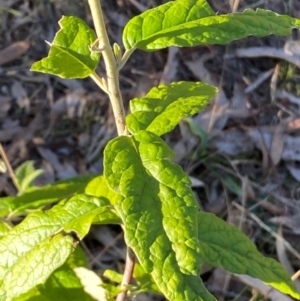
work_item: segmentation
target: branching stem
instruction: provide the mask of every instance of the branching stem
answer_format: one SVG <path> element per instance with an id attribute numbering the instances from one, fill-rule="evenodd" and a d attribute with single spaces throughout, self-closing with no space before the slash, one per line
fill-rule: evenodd
<path id="1" fill-rule="evenodd" d="M 101 7 L 100 0 L 89 0 L 88 2 L 90 7 L 97 36 L 101 44 L 101 48 L 103 47 L 102 55 L 105 63 L 107 79 L 106 78 L 107 86 L 107 92 L 109 96 L 112 106 L 116 124 L 118 133 L 118 135 L 123 135 L 127 134 L 125 124 L 125 113 L 123 105 L 122 97 L 119 86 L 119 72 L 116 60 L 108 38 Z"/>
<path id="2" fill-rule="evenodd" d="M 100 45 L 99 44 L 106 68 L 106 81 L 94 73 L 91 76 L 98 86 L 108 94 L 112 105 L 114 115 L 118 133 L 119 136 L 128 134 L 125 122 L 125 114 L 122 97 L 119 86 L 119 72 L 128 59 L 132 52 L 126 52 L 119 65 L 118 64 L 109 41 L 100 4 L 100 0 L 88 0 L 91 11 L 96 32 Z M 121 286 L 124 290 L 116 298 L 117 301 L 126 301 L 127 293 L 126 287 L 130 284 L 132 278 L 135 262 L 135 256 L 132 250 L 128 246 L 127 251 L 125 267 L 123 278 Z"/>

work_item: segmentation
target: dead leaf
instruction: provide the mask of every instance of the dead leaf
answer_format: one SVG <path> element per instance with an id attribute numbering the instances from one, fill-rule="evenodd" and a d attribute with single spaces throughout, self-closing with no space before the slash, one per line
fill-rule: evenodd
<path id="1" fill-rule="evenodd" d="M 179 51 L 177 47 L 169 47 L 168 54 L 168 56 L 166 64 L 164 68 L 163 73 L 160 80 L 160 84 L 167 84 L 173 82 L 176 77 L 177 70 L 178 66 L 178 59 L 177 55 Z"/>
<path id="2" fill-rule="evenodd" d="M 11 88 L 11 92 L 12 96 L 16 99 L 18 106 L 25 109 L 27 113 L 30 111 L 30 101 L 27 95 L 27 91 L 24 88 L 21 82 L 19 81 L 14 80 L 13 84 Z"/>
<path id="3" fill-rule="evenodd" d="M 24 54 L 28 49 L 30 45 L 28 41 L 18 41 L 20 42 L 15 42 L 9 46 L 1 50 L 0 51 L 0 65 L 5 64 L 18 58 Z"/>
<path id="4" fill-rule="evenodd" d="M 274 166 L 278 164 L 280 162 L 282 155 L 284 147 L 284 133 L 286 125 L 286 123 L 280 123 L 276 126 L 272 139 L 272 141 L 270 153 L 271 159 L 274 165 Z"/>

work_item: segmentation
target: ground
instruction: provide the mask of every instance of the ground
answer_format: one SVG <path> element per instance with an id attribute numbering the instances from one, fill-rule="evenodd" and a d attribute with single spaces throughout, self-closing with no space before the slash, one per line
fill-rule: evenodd
<path id="1" fill-rule="evenodd" d="M 299 32 L 295 30 L 289 37 L 248 38 L 230 43 L 227 47 L 218 45 L 179 49 L 175 48 L 152 53 L 136 51 L 121 72 L 121 86 L 126 108 L 130 99 L 144 95 L 152 86 L 182 80 L 203 81 L 217 86 L 220 91 L 218 96 L 204 111 L 189 121 L 185 121 L 172 133 L 165 138 L 176 153 L 176 161 L 181 164 L 192 180 L 195 193 L 203 209 L 214 213 L 241 228 L 256 244 L 262 253 L 276 258 L 292 273 L 299 269 L 300 249 L 300 151 L 300 118 L 299 114 L 300 98 L 300 82 L 299 78 L 300 56 Z M 62 15 L 73 15 L 81 17 L 92 27 L 92 21 L 87 2 L 70 0 L 34 1 L 0 0 L 0 141 L 13 168 L 17 168 L 24 161 L 33 159 L 36 167 L 46 170 L 36 181 L 35 185 L 44 185 L 54 181 L 88 173 L 102 174 L 102 152 L 107 142 L 117 134 L 107 96 L 89 79 L 81 80 L 68 80 L 29 71 L 32 63 L 46 56 L 49 48 L 44 41 L 52 41 Z M 122 270 L 125 249 L 120 228 L 102 227 L 93 230 L 83 246 L 88 254 L 91 266 L 100 272 L 108 267 Z M 128 20 L 146 8 L 162 4 L 161 0 L 112 0 L 103 2 L 108 30 L 111 41 L 122 45 L 122 29 Z M 241 277 L 234 277 L 219 269 L 204 267 L 203 273 L 204 281 L 219 300 L 248 300 L 254 284 Z M 296 0 L 227 1 L 210 0 L 210 4 L 218 14 L 258 7 L 300 18 L 300 3 Z M 8 175 L 0 174 L 0 196 L 14 195 L 16 191 Z M 105 69 L 101 64 L 98 70 L 101 75 Z M 152 296 L 143 296 L 144 300 L 154 300 Z M 295 252 L 285 251 L 291 246 Z M 244 291 L 244 282 L 249 286 Z"/>

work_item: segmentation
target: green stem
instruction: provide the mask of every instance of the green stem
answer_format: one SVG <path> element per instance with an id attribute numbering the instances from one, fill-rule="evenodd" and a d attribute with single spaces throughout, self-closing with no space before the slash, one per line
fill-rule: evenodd
<path id="1" fill-rule="evenodd" d="M 104 46 L 102 53 L 106 68 L 107 82 L 107 92 L 109 96 L 112 106 L 113 111 L 118 133 L 118 135 L 123 135 L 127 134 L 125 120 L 125 114 L 122 97 L 119 86 L 119 72 L 116 60 L 108 38 L 101 7 L 100 0 L 88 0 L 96 32 L 100 42 L 100 47 Z"/>

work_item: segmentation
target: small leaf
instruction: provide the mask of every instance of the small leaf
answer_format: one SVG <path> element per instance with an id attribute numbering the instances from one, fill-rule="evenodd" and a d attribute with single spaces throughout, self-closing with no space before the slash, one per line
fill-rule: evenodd
<path id="1" fill-rule="evenodd" d="M 161 85 L 158 87 L 152 88 L 148 94 L 143 98 L 138 98 L 134 99 L 130 102 L 130 106 L 132 114 L 128 115 L 126 119 L 127 125 L 130 132 L 136 133 L 140 130 L 146 130 L 154 133 L 159 136 L 160 136 L 172 130 L 183 118 L 191 116 L 197 113 L 204 108 L 215 95 L 218 90 L 214 87 L 205 83 L 195 82 L 178 82 L 167 85 Z"/>
<path id="2" fill-rule="evenodd" d="M 51 203 L 56 202 L 62 199 L 69 198 L 76 193 L 82 193 L 87 185 L 95 176 L 80 176 L 75 178 L 55 182 L 55 183 L 45 186 L 41 188 L 37 187 L 32 188 L 26 192 L 21 195 L 14 198 L 10 197 L 7 199 L 6 197 L 6 204 L 2 206 L 2 202 L 0 202 L 0 214 L 3 216 L 10 214 L 10 217 L 23 215 L 25 210 L 31 210 L 42 207 L 46 205 Z"/>
<path id="3" fill-rule="evenodd" d="M 122 282 L 123 276 L 123 275 L 113 270 L 108 269 L 104 272 L 103 276 L 111 281 L 116 283 L 119 284 Z"/>
<path id="4" fill-rule="evenodd" d="M 198 212 L 198 235 L 203 253 L 203 261 L 213 266 L 220 266 L 233 273 L 242 274 L 246 274 L 252 277 L 261 279 L 261 280 L 286 294 L 289 294 L 295 298 L 299 299 L 300 295 L 290 277 L 280 264 L 272 258 L 268 258 L 261 255 L 254 244 L 237 228 L 229 224 L 212 214 L 203 212 Z"/>
<path id="5" fill-rule="evenodd" d="M 57 268 L 62 265 L 73 249 L 73 244 L 78 239 L 73 237 L 71 231 L 75 231 L 76 235 L 81 239 L 86 235 L 93 219 L 99 212 L 102 206 L 106 206 L 106 201 L 96 198 L 84 195 L 76 195 L 64 204 L 59 204 L 47 211 L 43 212 L 34 212 L 30 214 L 19 224 L 15 227 L 5 236 L 0 241 L 0 300 L 7 301 L 14 297 L 26 292 L 38 284 L 44 283 L 51 273 Z M 70 230 L 70 234 L 66 232 Z"/>
<path id="6" fill-rule="evenodd" d="M 167 298 L 174 301 L 193 300 L 215 300 L 206 290 L 198 274 L 201 262 L 201 251 L 198 246 L 197 238 L 197 228 L 196 219 L 198 206 L 190 186 L 190 180 L 184 173 L 181 167 L 170 161 L 173 154 L 171 150 L 159 137 L 152 133 L 141 131 L 133 137 L 122 136 L 110 141 L 104 150 L 104 173 L 108 183 L 119 196 L 115 206 L 121 217 L 124 225 L 126 242 L 134 251 L 146 272 L 151 274 L 157 285 Z"/>
<path id="7" fill-rule="evenodd" d="M 178 29 L 184 30 L 184 25 L 199 19 L 209 16 L 215 15 L 214 11 L 210 7 L 206 0 L 178 0 L 176 1 L 171 1 L 167 3 L 146 11 L 140 15 L 133 18 L 128 22 L 124 29 L 123 36 L 123 43 L 126 49 L 138 48 L 148 50 L 152 50 L 169 47 L 169 44 L 159 48 L 151 45 L 147 45 L 147 40 L 154 40 L 154 41 L 160 37 L 172 39 L 172 33 L 175 40 L 177 32 L 174 30 Z"/>
<path id="8" fill-rule="evenodd" d="M 85 78 L 94 72 L 98 64 L 100 57 L 100 53 L 90 51 L 89 47 L 96 39 L 96 34 L 84 21 L 76 17 L 69 17 L 63 16 L 59 23 L 61 28 L 57 33 L 52 44 L 48 57 L 45 58 L 40 61 L 34 63 L 31 68 L 31 71 L 37 71 L 56 75 L 65 78 Z"/>
<path id="9" fill-rule="evenodd" d="M 35 169 L 34 166 L 34 161 L 26 161 L 18 167 L 15 172 L 16 177 L 18 181 L 21 191 L 22 192 L 26 190 L 35 179 L 36 178 L 45 171 L 41 170 L 43 169 Z"/>
<path id="10" fill-rule="evenodd" d="M 217 15 L 210 13 L 205 16 L 197 16 L 191 11 L 182 9 L 189 6 L 184 4 L 192 1 L 182 0 L 172 1 L 145 12 L 131 19 L 124 29 L 123 39 L 126 49 L 132 49 L 137 48 L 149 51 L 161 49 L 171 46 L 190 47 L 206 44 L 226 44 L 234 40 L 245 38 L 250 35 L 260 37 L 275 34 L 281 36 L 288 36 L 291 32 L 292 28 L 300 28 L 300 20 L 284 15 L 280 15 L 270 11 L 259 9 L 256 11 L 248 9 L 243 12 L 223 15 Z M 178 18 L 182 22 L 177 22 Z M 193 0 L 197 2 L 203 2 L 199 1 Z"/>

